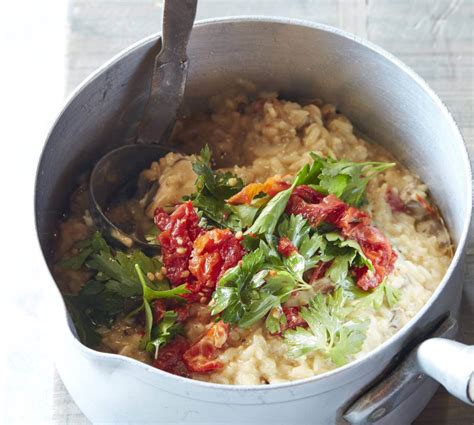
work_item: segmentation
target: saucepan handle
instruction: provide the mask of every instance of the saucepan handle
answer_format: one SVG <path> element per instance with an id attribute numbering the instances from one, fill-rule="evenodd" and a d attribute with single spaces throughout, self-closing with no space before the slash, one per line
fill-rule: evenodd
<path id="1" fill-rule="evenodd" d="M 436 380 L 441 384 L 452 394 L 461 400 L 474 406 L 474 346 L 468 346 L 449 339 L 456 335 L 457 324 L 454 319 L 448 317 L 433 334 L 433 338 L 425 340 L 411 351 L 399 366 L 394 369 L 390 374 L 355 401 L 345 412 L 343 416 L 345 420 L 352 424 L 372 424 L 376 423 L 391 412 L 419 388 L 430 377 Z"/>
<path id="2" fill-rule="evenodd" d="M 474 346 L 469 346 L 452 340 L 441 338 L 432 338 L 423 342 L 416 350 L 417 360 L 421 371 L 434 379 L 444 386 L 451 394 L 468 404 L 474 405 Z"/>

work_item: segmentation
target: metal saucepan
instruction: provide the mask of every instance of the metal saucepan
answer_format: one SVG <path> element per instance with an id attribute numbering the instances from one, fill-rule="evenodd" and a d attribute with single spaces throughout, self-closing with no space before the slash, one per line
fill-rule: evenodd
<path id="1" fill-rule="evenodd" d="M 441 338 L 420 342 L 431 336 L 454 338 L 462 288 L 465 247 L 471 213 L 471 172 L 463 140 L 451 116 L 439 99 L 420 78 L 404 65 L 379 48 L 336 29 L 321 25 L 284 19 L 235 18 L 196 23 L 188 48 L 190 63 L 185 99 L 191 110 L 205 104 L 208 97 L 228 88 L 232 81 L 243 78 L 253 82 L 263 89 L 276 89 L 286 98 L 322 98 L 337 105 L 363 133 L 387 147 L 402 162 L 417 172 L 428 185 L 449 227 L 457 251 L 447 274 L 429 301 L 403 329 L 368 355 L 339 369 L 308 379 L 284 384 L 260 386 L 225 386 L 194 381 L 171 375 L 126 357 L 96 352 L 83 346 L 78 340 L 55 283 L 45 270 L 40 282 L 49 288 L 54 309 L 53 330 L 57 333 L 56 362 L 63 381 L 82 411 L 94 422 L 227 423 L 287 424 L 292 423 L 409 423 L 418 415 L 436 390 L 437 383 L 426 376 L 431 374 L 459 397 L 469 402 L 468 383 L 472 348 L 464 348 L 464 362 L 457 343 Z M 100 156 L 111 149 L 131 142 L 148 97 L 153 61 L 160 48 L 160 36 L 153 35 L 124 51 L 88 78 L 73 94 L 51 130 L 39 166 L 36 187 L 35 211 L 38 234 L 43 254 L 48 262 L 57 221 L 67 205 L 68 196 L 81 172 L 89 169 Z"/>

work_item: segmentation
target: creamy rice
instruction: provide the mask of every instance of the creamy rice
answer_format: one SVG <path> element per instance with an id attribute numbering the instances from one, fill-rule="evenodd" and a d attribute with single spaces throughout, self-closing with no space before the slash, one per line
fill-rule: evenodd
<path id="1" fill-rule="evenodd" d="M 354 134 L 352 124 L 332 106 L 314 102 L 303 105 L 278 99 L 274 93 L 262 93 L 254 101 L 249 94 L 238 93 L 227 97 L 211 99 L 211 113 L 187 119 L 179 124 L 174 140 L 178 146 L 185 146 L 189 153 L 197 152 L 205 143 L 210 144 L 217 156 L 217 165 L 231 169 L 246 182 L 260 182 L 273 175 L 295 174 L 303 165 L 311 161 L 309 151 L 323 156 L 354 161 L 394 161 L 391 155 Z M 388 284 L 401 291 L 400 301 L 392 308 L 383 305 L 380 309 L 364 311 L 360 314 L 371 322 L 361 351 L 354 358 L 361 357 L 381 344 L 408 322 L 426 302 L 441 280 L 452 258 L 452 249 L 448 233 L 439 216 L 415 213 L 421 199 L 429 201 L 426 187 L 418 178 L 399 164 L 394 168 L 384 171 L 371 181 L 367 190 L 368 203 L 363 208 L 372 215 L 374 225 L 386 235 L 398 255 L 394 271 L 388 276 Z M 235 329 L 231 331 L 230 346 L 219 357 L 225 367 L 211 374 L 194 374 L 193 378 L 224 384 L 257 384 L 282 382 L 305 378 L 333 369 L 336 365 L 316 352 L 294 359 L 287 357 L 286 346 L 280 337 L 269 335 L 262 323 L 257 323 L 250 330 Z M 168 208 L 194 190 L 195 177 L 190 164 L 192 158 L 170 153 L 143 173 L 142 178 L 149 180 L 159 179 L 160 188 L 146 213 L 150 219 L 156 207 Z M 137 349 L 139 335 L 125 320 L 119 320 L 112 328 L 101 331 L 104 336 L 101 349 L 149 361 L 144 353 Z M 72 249 L 73 241 L 84 238 L 92 231 L 82 203 L 68 221 L 61 225 L 58 257 L 62 257 Z M 74 293 L 87 278 L 87 272 L 56 270 L 56 275 L 62 290 Z M 385 199 L 388 188 L 396 193 L 405 204 L 415 206 L 410 212 L 394 212 Z M 187 323 L 186 328 L 189 339 L 194 341 L 206 330 L 206 324 L 201 319 Z M 312 293 L 302 293 L 298 297 L 309 297 Z M 303 300 L 291 299 L 296 305 Z"/>

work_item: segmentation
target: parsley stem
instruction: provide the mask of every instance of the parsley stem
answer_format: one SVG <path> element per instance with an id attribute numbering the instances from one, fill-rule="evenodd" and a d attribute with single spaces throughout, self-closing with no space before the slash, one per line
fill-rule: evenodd
<path id="1" fill-rule="evenodd" d="M 149 302 L 150 302 L 156 299 L 162 299 L 173 298 L 179 300 L 183 300 L 182 295 L 190 292 L 186 289 L 184 284 L 168 290 L 164 290 L 160 291 L 154 290 L 149 287 L 146 282 L 145 277 L 139 265 L 135 263 L 135 269 L 137 273 L 139 279 L 142 286 L 144 299 Z"/>
<path id="2" fill-rule="evenodd" d="M 143 308 L 143 304 L 129 312 L 125 317 L 127 319 L 128 319 L 134 316 L 140 312 Z"/>
<path id="3" fill-rule="evenodd" d="M 135 269 L 137 273 L 139 279 L 143 289 L 143 293 L 145 296 L 146 292 L 146 289 L 148 289 L 148 287 L 146 284 L 144 276 L 142 271 L 139 265 L 137 264 L 135 264 Z"/>
<path id="4" fill-rule="evenodd" d="M 143 273 L 139 265 L 135 263 L 135 269 L 143 289 L 143 302 L 142 307 L 145 311 L 145 317 L 146 321 L 145 328 L 145 333 L 140 344 L 141 348 L 144 349 L 151 338 L 151 334 L 153 322 L 153 316 L 151 308 L 147 298 L 147 291 L 148 287 L 147 287 Z"/>

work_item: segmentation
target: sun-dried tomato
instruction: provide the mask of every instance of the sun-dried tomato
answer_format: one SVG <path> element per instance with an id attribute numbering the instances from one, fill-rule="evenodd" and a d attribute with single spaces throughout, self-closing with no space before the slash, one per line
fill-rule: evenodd
<path id="1" fill-rule="evenodd" d="M 369 226 L 371 222 L 371 217 L 365 212 L 352 206 L 348 206 L 346 210 L 339 216 L 338 220 L 333 223 L 334 224 L 341 229 L 349 229 L 357 225 L 361 224 L 365 226 Z"/>
<path id="2" fill-rule="evenodd" d="M 301 214 L 313 226 L 317 226 L 323 222 L 336 223 L 343 212 L 347 209 L 347 205 L 342 201 L 333 195 L 329 195 L 324 197 L 320 194 L 307 186 L 299 186 L 293 192 L 286 207 L 286 212 L 289 214 Z M 314 199 L 318 203 L 313 203 Z"/>
<path id="3" fill-rule="evenodd" d="M 427 213 L 431 215 L 435 215 L 436 214 L 436 210 L 423 198 L 419 195 L 417 193 L 416 198 L 417 200 L 420 204 L 427 212 Z"/>
<path id="4" fill-rule="evenodd" d="M 185 377 L 189 377 L 189 372 L 183 359 L 183 355 L 189 349 L 189 342 L 183 337 L 179 335 L 176 338 L 159 350 L 158 358 L 153 361 L 153 366 L 164 371 L 177 375 Z"/>
<path id="5" fill-rule="evenodd" d="M 407 205 L 403 202 L 398 194 L 392 188 L 388 188 L 385 195 L 386 202 L 388 203 L 390 207 L 393 212 L 405 212 L 405 214 L 408 210 Z"/>
<path id="6" fill-rule="evenodd" d="M 301 307 L 282 307 L 280 312 L 278 314 L 282 313 L 285 317 L 287 323 L 280 323 L 280 330 L 272 335 L 279 335 L 283 334 L 286 330 L 290 329 L 294 329 L 297 327 L 306 327 L 308 326 L 305 320 L 301 317 L 300 312 Z"/>
<path id="7" fill-rule="evenodd" d="M 283 180 L 281 176 L 276 175 L 267 179 L 264 183 L 252 183 L 247 185 L 239 192 L 226 201 L 230 204 L 250 204 L 256 195 L 260 193 L 264 193 L 272 197 L 278 193 L 290 187 L 289 183 Z"/>
<path id="8" fill-rule="evenodd" d="M 151 308 L 153 320 L 155 324 L 161 321 L 164 316 L 165 312 L 170 309 L 168 305 L 168 300 L 159 299 L 155 300 L 151 303 Z M 137 325 L 144 328 L 146 324 L 146 317 L 143 309 L 135 315 L 134 319 Z"/>
<path id="9" fill-rule="evenodd" d="M 224 366 L 221 361 L 216 360 L 219 354 L 224 348 L 228 338 L 229 332 L 229 325 L 224 323 L 222 320 L 213 325 L 204 335 L 201 339 L 191 346 L 183 355 L 183 360 L 190 372 L 202 373 L 211 372 Z"/>
<path id="10" fill-rule="evenodd" d="M 188 284 L 188 288 L 194 294 L 200 293 L 201 297 L 210 298 L 218 280 L 228 269 L 235 266 L 243 256 L 245 252 L 239 241 L 229 229 L 212 229 L 202 234 L 194 241 L 192 254 L 189 263 L 189 270 L 196 279 Z"/>
<path id="11" fill-rule="evenodd" d="M 374 227 L 362 224 L 358 224 L 350 228 L 342 228 L 342 234 L 346 237 L 357 241 L 365 255 L 372 263 L 374 267 L 374 273 L 366 267 L 355 271 L 357 278 L 357 284 L 361 289 L 366 290 L 377 287 L 394 268 L 394 264 L 397 258 L 397 254 L 393 250 L 388 240 L 381 231 Z"/>
<path id="12" fill-rule="evenodd" d="M 297 252 L 297 249 L 291 241 L 291 240 L 286 237 L 283 237 L 279 239 L 279 240 L 277 249 L 280 254 L 285 257 L 289 257 L 292 253 Z"/>
<path id="13" fill-rule="evenodd" d="M 190 304 L 185 304 L 173 308 L 172 310 L 176 313 L 177 313 L 177 321 L 179 322 L 183 322 L 189 318 L 190 314 L 189 310 L 190 308 Z"/>
<path id="14" fill-rule="evenodd" d="M 165 312 L 167 311 L 166 306 L 165 300 L 159 299 L 152 302 L 151 307 L 152 307 L 153 323 L 157 323 L 161 321 L 161 320 L 164 316 Z"/>
<path id="15" fill-rule="evenodd" d="M 366 257 L 370 259 L 374 267 L 374 273 L 366 267 L 353 270 L 356 276 L 358 286 L 365 291 L 378 286 L 393 269 L 397 256 L 386 237 L 377 229 L 370 225 L 370 216 L 365 212 L 348 205 L 333 195 L 324 196 L 308 186 L 299 186 L 293 191 L 286 208 L 287 214 L 302 214 L 312 226 L 317 226 L 323 222 L 332 224 L 339 228 L 343 236 L 358 242 Z"/>
<path id="16" fill-rule="evenodd" d="M 296 197 L 297 196 L 301 198 L 306 202 L 309 203 L 314 204 L 318 203 L 322 201 L 324 197 L 324 195 L 317 191 L 306 185 L 300 185 L 295 188 L 292 192 L 292 197 Z"/>
<path id="17" fill-rule="evenodd" d="M 174 286 L 187 282 L 189 276 L 188 263 L 193 247 L 193 242 L 203 230 L 198 226 L 199 220 L 198 214 L 194 211 L 191 200 L 182 204 L 170 215 L 159 209 L 155 212 L 154 222 L 161 231 L 158 237 L 163 257 L 163 263 L 166 269 L 166 276 Z"/>
<path id="18" fill-rule="evenodd" d="M 311 274 L 309 279 L 309 283 L 311 284 L 325 276 L 324 275 L 332 263 L 332 261 L 327 262 L 323 262 L 321 261 L 312 269 L 311 270 Z"/>
<path id="19" fill-rule="evenodd" d="M 286 321 L 285 330 L 288 329 L 294 329 L 297 327 L 307 327 L 307 324 L 305 320 L 301 317 L 300 312 L 300 307 L 284 307 L 282 308 L 284 315 L 285 313 Z"/>

